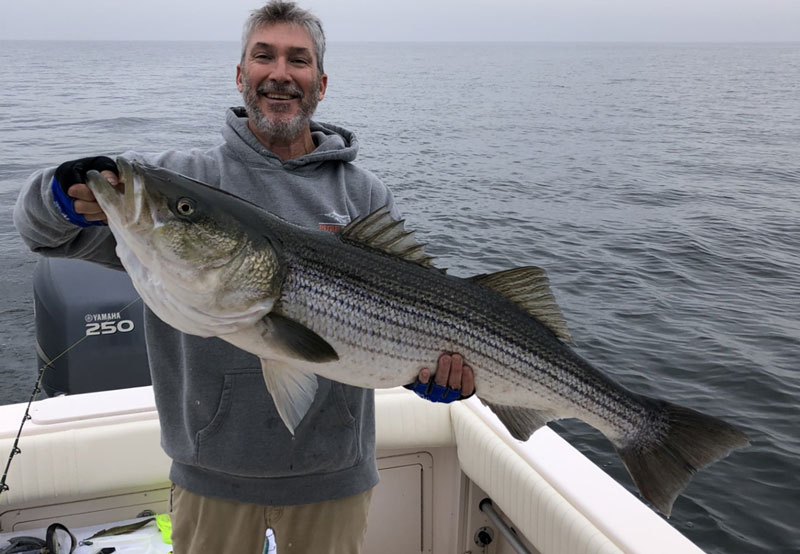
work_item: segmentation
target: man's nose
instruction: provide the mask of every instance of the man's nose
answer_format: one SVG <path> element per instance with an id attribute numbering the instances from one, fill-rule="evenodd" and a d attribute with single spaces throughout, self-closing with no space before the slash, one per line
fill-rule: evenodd
<path id="1" fill-rule="evenodd" d="M 270 76 L 269 74 L 270 79 L 281 82 L 288 82 L 290 79 L 288 64 L 286 59 L 282 57 L 278 57 L 273 66 Z"/>

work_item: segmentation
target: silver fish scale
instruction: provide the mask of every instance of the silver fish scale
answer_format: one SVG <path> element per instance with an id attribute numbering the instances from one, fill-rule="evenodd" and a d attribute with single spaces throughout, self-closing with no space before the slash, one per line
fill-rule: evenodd
<path id="1" fill-rule="evenodd" d="M 336 370 L 358 373 L 352 377 L 361 386 L 376 388 L 410 383 L 422 367 L 432 367 L 441 352 L 460 352 L 475 370 L 476 387 L 481 398 L 492 403 L 525 407 L 545 411 L 559 417 L 577 417 L 613 436 L 629 435 L 637 428 L 646 410 L 637 397 L 601 374 L 560 341 L 540 323 L 515 305 L 483 286 L 387 256 L 350 248 L 339 248 L 330 253 L 297 245 L 300 256 L 292 256 L 276 310 L 305 325 L 333 344 L 340 357 Z M 327 373 L 322 369 L 318 373 L 339 380 L 348 380 Z"/>

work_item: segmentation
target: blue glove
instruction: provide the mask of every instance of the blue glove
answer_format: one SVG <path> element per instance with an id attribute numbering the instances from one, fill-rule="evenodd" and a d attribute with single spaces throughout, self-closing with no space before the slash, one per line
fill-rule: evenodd
<path id="1" fill-rule="evenodd" d="M 100 171 L 109 170 L 119 176 L 118 168 L 113 160 L 104 156 L 85 158 L 62 163 L 56 170 L 51 185 L 54 201 L 64 216 L 72 223 L 81 227 L 105 224 L 99 221 L 87 221 L 84 216 L 74 211 L 74 199 L 68 195 L 67 191 L 73 184 L 86 182 L 86 175 L 89 170 L 95 170 Z"/>
<path id="2" fill-rule="evenodd" d="M 461 389 L 451 389 L 448 387 L 435 384 L 432 377 L 428 383 L 421 383 L 418 379 L 413 383 L 403 386 L 412 391 L 422 398 L 435 403 L 450 403 L 465 398 L 461 396 Z"/>

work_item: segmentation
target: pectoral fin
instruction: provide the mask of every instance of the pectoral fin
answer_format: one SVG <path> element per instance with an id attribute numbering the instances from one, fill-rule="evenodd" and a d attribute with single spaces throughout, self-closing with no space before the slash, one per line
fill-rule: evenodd
<path id="1" fill-rule="evenodd" d="M 261 359 L 262 372 L 267 388 L 271 395 L 277 410 L 281 418 L 290 432 L 294 435 L 296 429 L 314 401 L 318 385 L 316 374 L 299 371 L 277 361 Z"/>
<path id="2" fill-rule="evenodd" d="M 309 362 L 321 363 L 338 360 L 338 355 L 333 347 L 324 339 L 312 330 L 298 322 L 278 314 L 270 313 L 263 318 L 262 338 L 269 344 L 271 349 L 288 357 Z"/>

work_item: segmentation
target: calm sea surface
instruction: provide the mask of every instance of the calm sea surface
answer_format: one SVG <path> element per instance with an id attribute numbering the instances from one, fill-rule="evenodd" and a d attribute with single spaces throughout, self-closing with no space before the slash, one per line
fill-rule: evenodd
<path id="1" fill-rule="evenodd" d="M 332 44 L 325 62 L 331 83 L 316 118 L 354 130 L 361 140 L 360 164 L 376 173 L 393 189 L 402 212 L 439 257 L 438 264 L 461 276 L 530 264 L 546 267 L 581 354 L 633 389 L 719 415 L 747 430 L 753 445 L 698 474 L 676 504 L 670 522 L 706 550 L 715 553 L 800 553 L 800 104 L 800 45 L 516 44 Z M 0 42 L 0 268 L 0 403 L 27 401 L 35 373 L 31 279 L 36 257 L 25 249 L 12 226 L 10 213 L 20 186 L 34 169 L 91 154 L 204 147 L 217 143 L 225 107 L 241 104 L 234 83 L 237 43 L 112 43 Z M 609 443 L 592 428 L 569 421 L 557 429 L 588 456 L 631 489 L 630 480 Z"/>

